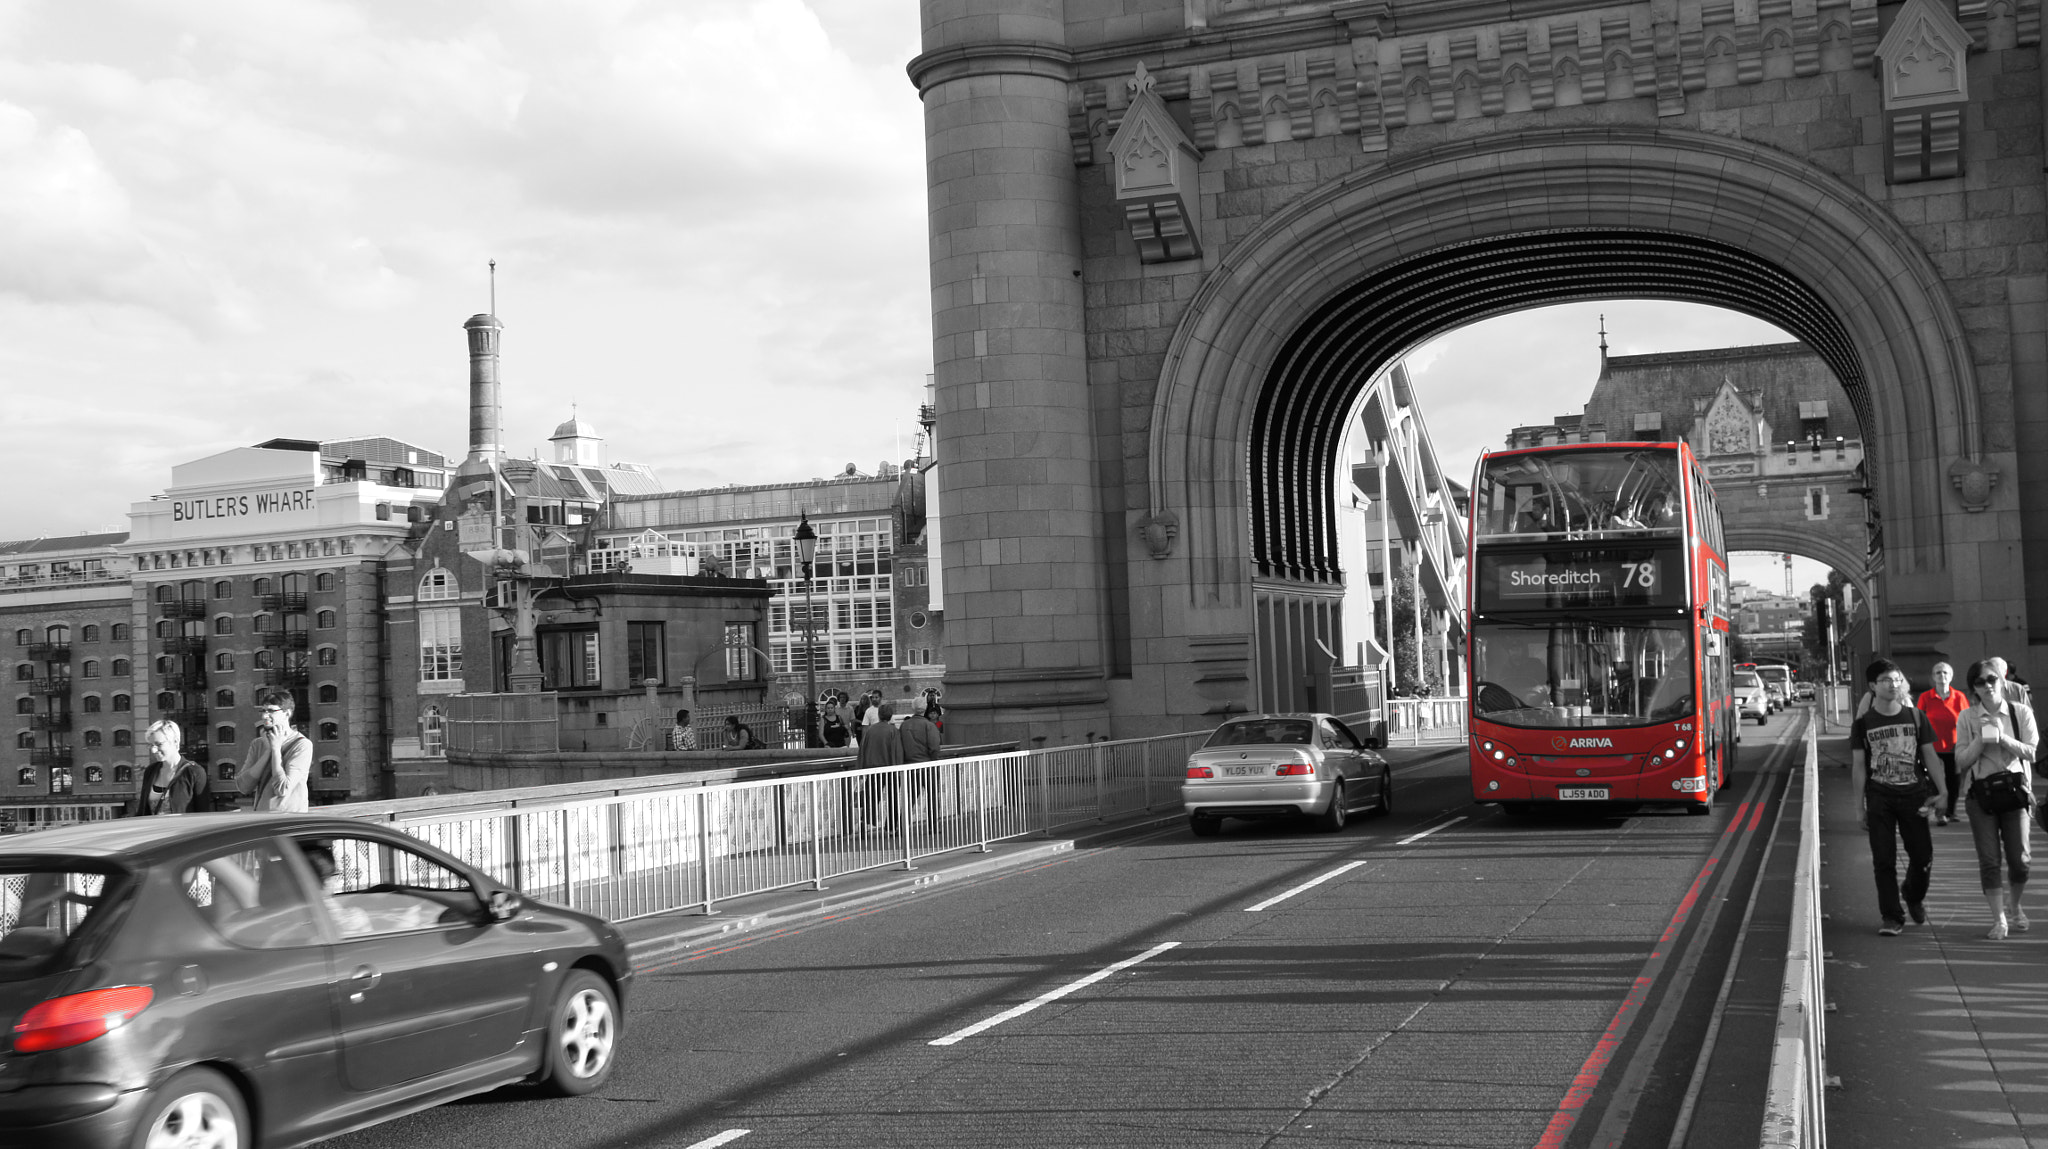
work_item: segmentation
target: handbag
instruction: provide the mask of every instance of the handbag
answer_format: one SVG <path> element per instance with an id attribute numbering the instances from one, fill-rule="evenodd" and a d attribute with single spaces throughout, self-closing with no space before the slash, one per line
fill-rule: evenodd
<path id="1" fill-rule="evenodd" d="M 1988 813 L 1995 815 L 2031 808 L 2032 797 L 2023 774 L 2013 771 L 2001 770 L 1993 774 L 1977 778 L 1971 783 L 1970 794 Z"/>

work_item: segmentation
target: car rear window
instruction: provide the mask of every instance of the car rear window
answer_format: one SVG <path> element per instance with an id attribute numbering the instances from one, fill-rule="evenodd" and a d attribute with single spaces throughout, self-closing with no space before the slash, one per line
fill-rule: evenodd
<path id="1" fill-rule="evenodd" d="M 1734 676 L 1735 686 L 1739 688 L 1755 688 L 1762 685 L 1761 680 L 1753 673 L 1745 672 Z"/>
<path id="2" fill-rule="evenodd" d="M 109 873 L 74 864 L 54 862 L 50 863 L 0 863 L 0 980 L 15 980 L 37 975 L 57 957 L 107 900 L 113 878 Z"/>
<path id="3" fill-rule="evenodd" d="M 1304 719 L 1265 719 L 1234 722 L 1220 726 L 1205 745 L 1209 747 L 1240 745 L 1269 745 L 1276 744 L 1307 745 L 1313 742 L 1313 723 Z"/>

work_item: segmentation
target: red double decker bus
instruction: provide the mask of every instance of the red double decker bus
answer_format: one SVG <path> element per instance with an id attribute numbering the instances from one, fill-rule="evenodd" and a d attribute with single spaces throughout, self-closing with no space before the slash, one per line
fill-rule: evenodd
<path id="1" fill-rule="evenodd" d="M 1610 802 L 1673 804 L 1704 815 L 1728 777 L 1739 718 L 1733 710 L 1728 635 L 1728 568 L 1713 491 L 1686 443 L 1678 442 L 1569 445 L 1487 453 L 1477 464 L 1472 499 L 1467 662 L 1470 778 L 1474 799 L 1517 814 L 1546 803 Z"/>

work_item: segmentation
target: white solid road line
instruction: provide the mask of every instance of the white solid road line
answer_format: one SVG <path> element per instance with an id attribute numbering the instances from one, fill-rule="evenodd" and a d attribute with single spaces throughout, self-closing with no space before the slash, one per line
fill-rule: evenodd
<path id="1" fill-rule="evenodd" d="M 965 1028 L 927 1043 L 934 1046 L 948 1046 L 1007 1021 L 1023 1015 L 1044 1005 L 1110 976 L 1115 973 L 1178 946 L 1180 942 L 1166 942 L 1155 946 L 1139 955 L 1117 962 L 1087 976 Z"/>
<path id="2" fill-rule="evenodd" d="M 684 1149 L 716 1149 L 716 1147 L 725 1145 L 749 1134 L 751 1130 L 741 1129 L 731 1129 L 709 1138 L 692 1144 Z"/>
<path id="3" fill-rule="evenodd" d="M 1399 840 L 1393 844 L 1397 846 L 1405 846 L 1458 823 L 1467 820 L 1467 816 L 1457 816 L 1441 824 Z"/>
<path id="4" fill-rule="evenodd" d="M 1245 907 L 1245 912 L 1258 912 L 1288 899 L 1352 870 L 1367 864 L 1365 860 L 1354 860 L 1261 902 Z"/>

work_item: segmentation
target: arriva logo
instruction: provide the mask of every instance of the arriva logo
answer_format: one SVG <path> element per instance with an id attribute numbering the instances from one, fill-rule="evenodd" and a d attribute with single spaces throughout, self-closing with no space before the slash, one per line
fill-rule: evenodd
<path id="1" fill-rule="evenodd" d="M 1568 738 L 1560 736 L 1553 739 L 1552 745 L 1555 750 L 1601 748 L 1612 748 L 1614 744 L 1611 738 L 1603 737 L 1588 737 Z"/>

